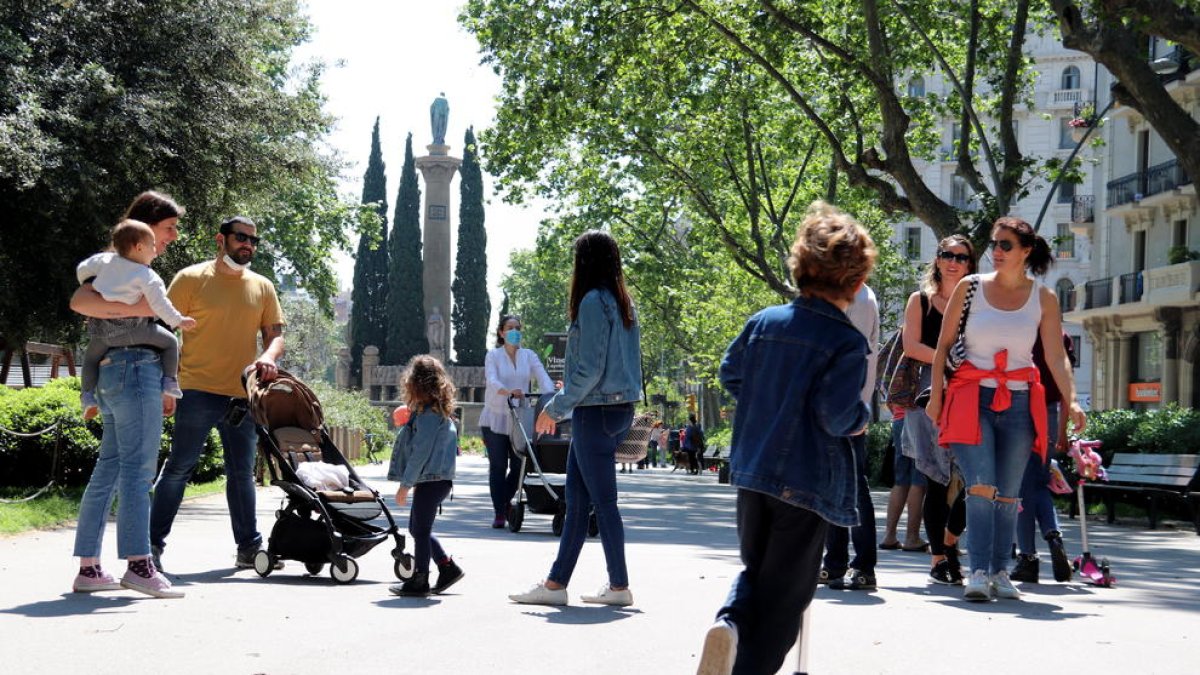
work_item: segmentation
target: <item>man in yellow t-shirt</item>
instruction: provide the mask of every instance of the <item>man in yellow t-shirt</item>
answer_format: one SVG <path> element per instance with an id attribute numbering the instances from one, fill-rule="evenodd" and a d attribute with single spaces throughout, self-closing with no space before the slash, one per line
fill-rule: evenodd
<path id="1" fill-rule="evenodd" d="M 256 435 L 252 418 L 246 412 L 246 393 L 241 381 L 243 371 L 252 364 L 263 381 L 274 379 L 284 349 L 282 312 L 272 282 L 248 269 L 260 241 L 253 221 L 240 215 L 223 222 L 216 237 L 217 259 L 187 267 L 176 275 L 167 294 L 179 310 L 196 319 L 196 328 L 185 335 L 181 349 L 179 381 L 184 394 L 177 405 L 172 448 L 156 484 L 150 519 L 151 548 L 155 566 L 161 571 L 161 555 L 183 496 L 184 489 L 194 470 L 210 431 L 216 426 L 222 442 L 227 483 L 226 493 L 237 551 L 236 566 L 250 569 L 263 541 L 256 524 L 254 470 Z M 259 335 L 264 347 L 258 352 Z"/>

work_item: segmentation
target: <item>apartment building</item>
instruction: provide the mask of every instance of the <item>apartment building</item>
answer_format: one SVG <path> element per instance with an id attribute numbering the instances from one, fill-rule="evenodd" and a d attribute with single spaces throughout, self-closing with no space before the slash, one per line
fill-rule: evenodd
<path id="1" fill-rule="evenodd" d="M 1066 49 L 1049 36 L 1032 36 L 1026 46 L 1035 63 L 1036 74 L 1030 104 L 1019 104 L 1014 111 L 1014 127 L 1022 152 L 1031 157 L 1066 159 L 1077 146 L 1075 129 L 1068 124 L 1082 108 L 1094 101 L 1101 71 L 1086 54 Z M 1094 182 L 1102 169 L 1103 153 L 1088 147 L 1081 150 L 1083 184 L 1061 184 L 1050 199 L 1050 181 L 1036 179 L 1028 197 L 1016 203 L 1009 213 L 1034 225 L 1045 205 L 1045 214 L 1038 229 L 1055 250 L 1056 262 L 1041 281 L 1055 290 L 1065 311 L 1071 310 L 1072 289 L 1088 280 L 1092 255 L 1091 237 L 1096 215 Z M 946 119 L 942 125 L 942 148 L 935 161 L 919 165 L 926 183 L 945 200 L 967 212 L 980 208 L 967 183 L 956 174 L 956 141 L 960 135 L 958 120 Z M 1075 378 L 1080 403 L 1086 408 L 1092 405 L 1092 365 L 1094 351 L 1081 324 L 1064 324 L 1076 347 Z M 936 252 L 937 239 L 928 227 L 916 221 L 896 225 L 896 240 L 914 263 L 929 263 Z M 909 96 L 919 96 L 927 92 L 948 93 L 953 87 L 935 72 L 914 76 L 907 85 Z M 990 271 L 990 257 L 985 253 L 980 261 L 981 271 Z"/>
<path id="2" fill-rule="evenodd" d="M 1165 143 L 1136 111 L 1116 104 L 1099 130 L 1105 141 L 1102 169 L 1094 174 L 1094 187 L 1103 197 L 1094 222 L 1075 223 L 1076 230 L 1095 241 L 1090 279 L 1074 287 L 1074 307 L 1065 317 L 1083 329 L 1093 345 L 1093 400 L 1098 409 L 1126 408 L 1151 409 L 1172 402 L 1195 407 L 1200 401 L 1200 371 L 1195 364 L 1200 352 L 1200 276 L 1200 232 L 1195 187 Z M 1164 43 L 1154 42 L 1147 55 L 1173 97 L 1196 118 L 1200 107 L 1200 65 L 1192 55 Z M 1106 105 L 1111 78 L 1104 74 L 1100 108 Z"/>

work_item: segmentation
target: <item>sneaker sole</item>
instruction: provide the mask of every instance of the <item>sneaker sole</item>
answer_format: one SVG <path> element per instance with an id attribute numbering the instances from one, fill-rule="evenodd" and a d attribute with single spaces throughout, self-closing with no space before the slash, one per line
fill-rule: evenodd
<path id="1" fill-rule="evenodd" d="M 443 593 L 455 584 L 460 581 L 465 577 L 465 572 L 460 572 L 459 575 L 442 586 L 431 589 L 431 593 L 436 594 L 441 594 Z"/>
<path id="2" fill-rule="evenodd" d="M 143 586 L 122 580 L 120 586 L 126 589 L 136 591 L 153 597 L 165 599 L 174 599 L 183 598 L 185 594 L 181 591 L 169 590 L 164 590 Z"/>
<path id="3" fill-rule="evenodd" d="M 119 590 L 123 587 L 117 581 L 110 584 L 101 584 L 90 586 L 73 586 L 73 592 L 78 593 L 91 593 L 105 591 Z"/>
<path id="4" fill-rule="evenodd" d="M 520 604 L 552 606 L 566 606 L 568 602 L 567 598 L 558 599 L 538 598 L 537 599 L 526 596 L 514 595 L 516 596 L 509 596 L 510 601 Z"/>
<path id="5" fill-rule="evenodd" d="M 964 599 L 971 602 L 986 602 L 991 600 L 991 592 L 987 589 L 984 590 L 968 591 L 964 593 Z"/>
<path id="6" fill-rule="evenodd" d="M 632 598 L 628 601 L 605 600 L 597 597 L 581 597 L 581 601 L 585 603 L 600 605 L 625 607 L 630 606 L 633 604 Z"/>
<path id="7" fill-rule="evenodd" d="M 732 670 L 736 655 L 736 640 L 732 630 L 725 626 L 713 626 L 707 631 L 698 668 L 697 675 L 729 675 Z"/>

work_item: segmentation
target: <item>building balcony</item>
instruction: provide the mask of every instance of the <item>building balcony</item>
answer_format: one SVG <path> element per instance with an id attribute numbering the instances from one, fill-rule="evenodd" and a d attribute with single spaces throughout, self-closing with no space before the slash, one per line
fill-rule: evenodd
<path id="1" fill-rule="evenodd" d="M 1195 306 L 1200 299 L 1200 261 L 1188 261 L 1102 279 L 1094 280 L 1075 286 L 1074 296 L 1083 300 L 1082 304 L 1075 302 L 1074 307 L 1064 312 L 1064 320 L 1077 324 L 1088 318 L 1118 315 L 1126 316 L 1149 313 L 1156 307 L 1169 306 Z"/>
<path id="2" fill-rule="evenodd" d="M 1048 109 L 1074 109 L 1077 105 L 1081 105 L 1091 100 L 1091 91 L 1088 89 L 1058 89 L 1048 93 L 1045 107 Z"/>
<path id="3" fill-rule="evenodd" d="M 1180 196 L 1193 194 L 1192 181 L 1176 158 L 1153 166 L 1144 171 L 1132 173 L 1107 183 L 1106 208 L 1114 209 L 1127 205 L 1134 205 L 1140 207 L 1152 207 Z"/>
<path id="4" fill-rule="evenodd" d="M 1119 276 L 1119 287 L 1120 291 L 1119 300 L 1120 304 L 1125 304 L 1140 301 L 1143 295 L 1143 280 L 1142 273 L 1138 272 L 1124 274 Z"/>
<path id="5" fill-rule="evenodd" d="M 1200 287 L 1200 261 L 1189 261 L 1156 268 L 1145 271 L 1145 300 L 1154 306 L 1164 305 L 1194 305 L 1197 300 L 1196 295 Z"/>

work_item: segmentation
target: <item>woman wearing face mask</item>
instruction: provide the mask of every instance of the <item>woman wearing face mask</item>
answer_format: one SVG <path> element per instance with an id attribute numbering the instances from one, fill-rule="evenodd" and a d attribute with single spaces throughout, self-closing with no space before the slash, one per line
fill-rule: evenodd
<path id="1" fill-rule="evenodd" d="M 525 395 L 531 381 L 536 376 L 540 393 L 553 392 L 554 385 L 534 350 L 521 347 L 521 318 L 506 314 L 501 320 L 497 333 L 497 347 L 489 351 L 485 359 L 487 384 L 484 409 L 480 417 L 480 426 L 489 461 L 489 486 L 494 512 L 493 529 L 505 528 L 507 505 L 516 491 L 519 478 L 520 459 L 511 451 L 510 432 L 511 418 L 507 408 L 510 396 L 522 405 L 529 405 Z M 532 428 L 528 430 L 532 438 Z"/>

